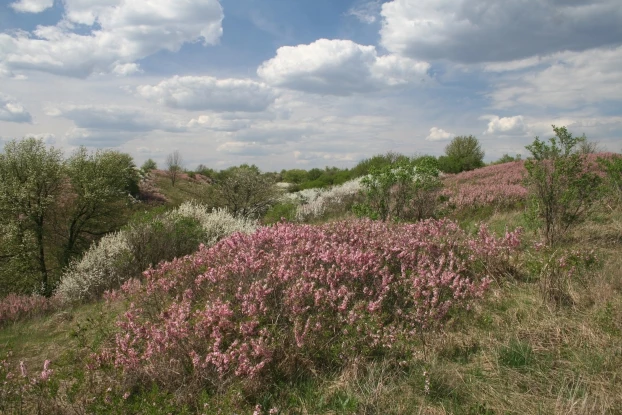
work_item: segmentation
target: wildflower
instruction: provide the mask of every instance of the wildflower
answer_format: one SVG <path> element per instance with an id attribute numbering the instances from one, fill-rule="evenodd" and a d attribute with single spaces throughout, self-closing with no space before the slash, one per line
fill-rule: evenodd
<path id="1" fill-rule="evenodd" d="M 48 381 L 51 376 L 53 372 L 53 370 L 49 369 L 50 361 L 51 360 L 45 360 L 43 368 L 43 370 L 40 375 L 42 381 Z"/>

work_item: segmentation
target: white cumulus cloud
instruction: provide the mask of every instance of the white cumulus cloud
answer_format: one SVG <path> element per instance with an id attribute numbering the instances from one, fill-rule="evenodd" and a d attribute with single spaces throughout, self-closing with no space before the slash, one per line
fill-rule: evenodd
<path id="1" fill-rule="evenodd" d="M 622 46 L 615 48 L 607 48 L 597 49 L 581 52 L 566 52 L 551 56 L 544 64 L 530 70 L 518 79 L 511 74 L 498 80 L 493 91 L 490 95 L 496 107 L 503 108 L 521 105 L 570 109 L 592 104 L 622 101 Z"/>
<path id="2" fill-rule="evenodd" d="M 18 12 L 27 13 L 39 13 L 54 6 L 54 0 L 20 0 L 10 4 L 11 8 Z"/>
<path id="3" fill-rule="evenodd" d="M 13 97 L 0 93 L 0 121 L 3 121 L 19 123 L 32 123 L 32 116 L 25 108 L 22 104 L 16 101 Z"/>
<path id="4" fill-rule="evenodd" d="M 189 110 L 207 110 L 225 112 L 258 112 L 266 110 L 276 99 L 276 94 L 272 88 L 266 84 L 246 79 L 219 79 L 208 76 L 176 76 L 155 85 L 143 85 L 136 88 L 137 94 L 143 98 L 155 100 L 160 103 L 173 108 L 181 108 Z"/>
<path id="5" fill-rule="evenodd" d="M 417 84 L 431 80 L 428 75 L 429 64 L 398 56 L 379 56 L 375 47 L 358 44 L 349 40 L 336 40 L 320 39 L 308 45 L 287 46 L 279 48 L 275 57 L 265 62 L 258 68 L 257 73 L 263 80 L 272 85 L 312 93 L 335 95 L 348 95 L 373 91 L 397 85 Z"/>
<path id="6" fill-rule="evenodd" d="M 161 50 L 178 51 L 184 43 L 201 41 L 205 44 L 217 44 L 222 33 L 223 10 L 218 0 L 186 0 L 180 3 L 167 0 L 152 0 L 148 2 L 117 0 L 64 0 L 65 18 L 55 26 L 39 26 L 31 33 L 23 31 L 12 33 L 0 33 L 0 65 L 7 70 L 37 70 L 69 76 L 85 77 L 95 73 L 109 73 L 125 74 L 137 72 L 138 67 L 131 64 Z M 84 27 L 75 24 L 88 26 L 85 34 Z"/>
<path id="7" fill-rule="evenodd" d="M 432 127 L 430 130 L 429 134 L 426 138 L 427 141 L 443 141 L 448 140 L 456 136 L 455 135 L 455 134 L 436 127 Z"/>
<path id="8" fill-rule="evenodd" d="M 487 115 L 480 117 L 480 119 L 489 121 L 487 129 L 484 134 L 519 135 L 523 135 L 527 133 L 527 128 L 522 115 L 520 115 L 509 117 L 501 117 L 494 115 Z"/>

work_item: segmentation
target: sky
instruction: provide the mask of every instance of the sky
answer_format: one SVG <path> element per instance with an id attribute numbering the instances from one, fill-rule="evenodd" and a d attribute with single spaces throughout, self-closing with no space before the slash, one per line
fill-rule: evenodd
<path id="1" fill-rule="evenodd" d="M 131 154 L 139 165 L 150 157 L 161 166 L 169 153 L 179 151 L 188 170 L 201 164 L 218 169 L 249 162 L 269 171 L 330 166 L 351 167 L 364 158 L 391 150 L 407 154 L 443 154 L 445 146 L 457 135 L 476 135 L 491 162 L 506 153 L 528 155 L 524 147 L 536 137 L 549 138 L 554 134 L 551 125 L 565 126 L 575 135 L 583 134 L 609 151 L 622 152 L 622 2 L 618 0 L 87 0 L 0 0 L 0 144 L 15 138 L 34 136 L 70 155 L 77 147 L 112 148 Z"/>

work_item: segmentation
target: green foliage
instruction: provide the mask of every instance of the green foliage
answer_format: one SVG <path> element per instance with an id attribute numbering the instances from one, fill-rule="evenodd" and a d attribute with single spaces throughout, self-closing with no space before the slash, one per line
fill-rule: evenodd
<path id="1" fill-rule="evenodd" d="M 509 344 L 500 348 L 498 354 L 499 363 L 507 367 L 517 369 L 527 368 L 529 366 L 535 361 L 534 354 L 532 347 L 528 343 L 513 339 L 508 343 Z"/>
<path id="2" fill-rule="evenodd" d="M 616 155 L 610 158 L 599 158 L 598 161 L 601 167 L 605 172 L 607 176 L 607 184 L 609 192 L 608 193 L 611 198 L 619 204 L 622 202 L 622 156 Z"/>
<path id="3" fill-rule="evenodd" d="M 0 292 L 18 292 L 33 291 L 34 287 L 46 294 L 50 294 L 56 278 L 71 259 L 84 251 L 95 240 L 107 233 L 119 228 L 124 222 L 128 204 L 138 192 L 139 175 L 130 155 L 110 150 L 89 153 L 85 148 L 79 148 L 68 160 L 63 160 L 60 151 L 46 147 L 42 141 L 30 138 L 8 143 L 0 159 L 0 225 L 2 229 L 0 253 Z"/>
<path id="4" fill-rule="evenodd" d="M 149 158 L 143 164 L 141 168 L 144 172 L 149 172 L 149 171 L 157 169 L 157 164 L 153 159 Z"/>
<path id="5" fill-rule="evenodd" d="M 391 219 L 400 221 L 405 220 L 418 220 L 433 216 L 435 208 L 437 193 L 442 185 L 439 178 L 438 162 L 432 157 L 427 156 L 411 161 L 398 160 L 394 163 L 378 168 L 372 167 L 368 176 L 364 177 L 361 181 L 364 190 L 365 202 L 355 205 L 353 209 L 357 215 L 384 221 Z"/>
<path id="6" fill-rule="evenodd" d="M 387 152 L 389 153 L 376 155 L 370 158 L 362 160 L 352 170 L 352 178 L 364 176 L 370 174 L 372 170 L 378 170 L 390 165 L 394 165 L 397 163 L 407 163 L 409 160 L 407 156 L 394 152 Z"/>
<path id="7" fill-rule="evenodd" d="M 56 214 L 57 231 L 61 235 L 59 243 L 62 247 L 59 260 L 61 266 L 66 267 L 72 258 L 86 250 L 94 238 L 116 230 L 126 222 L 128 210 L 127 206 L 133 200 L 131 196 L 137 196 L 139 178 L 131 156 L 112 150 L 100 150 L 91 154 L 82 146 L 66 161 L 66 173 L 71 183 L 71 197 L 64 198 Z"/>
<path id="8" fill-rule="evenodd" d="M 241 216 L 249 218 L 258 218 L 263 216 L 272 205 L 276 203 L 280 193 L 275 184 L 274 177 L 263 174 L 256 166 L 242 165 L 237 167 L 233 167 L 220 172 L 217 177 L 216 182 L 209 190 L 208 198 L 214 207 L 219 207 L 226 208 L 229 212 L 235 216 Z"/>
<path id="9" fill-rule="evenodd" d="M 295 220 L 297 205 L 291 202 L 286 202 L 284 203 L 279 203 L 272 206 L 265 215 L 263 219 L 263 223 L 268 224 L 273 224 L 279 222 L 283 219 L 289 222 L 291 222 Z"/>
<path id="10" fill-rule="evenodd" d="M 217 172 L 213 169 L 206 166 L 202 164 L 198 164 L 197 169 L 196 168 L 195 173 L 200 174 L 207 177 L 212 179 L 216 177 L 217 176 Z"/>
<path id="11" fill-rule="evenodd" d="M 518 161 L 522 160 L 522 158 L 521 154 L 517 154 L 515 157 L 511 156 L 507 153 L 504 153 L 501 158 L 491 164 L 503 164 L 505 163 Z"/>
<path id="12" fill-rule="evenodd" d="M 586 218 L 595 202 L 599 197 L 601 188 L 601 178 L 594 173 L 589 172 L 587 158 L 576 151 L 576 146 L 586 138 L 572 136 L 565 127 L 553 127 L 556 137 L 551 138 L 548 143 L 536 137 L 531 145 L 526 146 L 532 156 L 524 163 L 527 173 L 525 185 L 529 192 L 527 219 L 534 225 L 539 228 L 546 243 L 552 245 L 558 243 L 569 229 Z"/>
<path id="13" fill-rule="evenodd" d="M 49 294 L 52 288 L 48 276 L 48 263 L 46 241 L 48 224 L 53 206 L 62 190 L 63 180 L 62 152 L 53 148 L 47 149 L 42 140 L 29 138 L 22 140 L 13 140 L 5 145 L 4 153 L 0 155 L 0 225 L 10 232 L 1 239 L 10 246 L 2 249 L 2 265 L 0 273 L 5 274 L 2 279 L 11 284 L 11 273 L 16 272 L 14 282 L 22 286 L 25 268 L 35 275 L 42 291 Z"/>
<path id="14" fill-rule="evenodd" d="M 133 257 L 133 266 L 130 275 L 139 275 L 142 271 L 163 261 L 167 261 L 190 254 L 197 250 L 200 244 L 205 238 L 205 232 L 200 221 L 196 219 L 175 214 L 163 215 L 154 215 L 150 213 L 146 213 L 136 218 L 126 229 L 125 233 L 129 249 Z"/>
<path id="15" fill-rule="evenodd" d="M 471 135 L 467 136 L 457 136 L 445 147 L 445 156 L 439 157 L 439 167 L 441 171 L 448 173 L 458 173 L 475 169 L 484 166 L 483 160 L 485 153 L 481 148 L 480 144 L 476 137 Z"/>
<path id="16" fill-rule="evenodd" d="M 281 173 L 281 180 L 288 183 L 296 184 L 300 184 L 308 180 L 308 173 L 306 170 L 298 169 L 292 169 L 290 170 L 283 170 Z"/>

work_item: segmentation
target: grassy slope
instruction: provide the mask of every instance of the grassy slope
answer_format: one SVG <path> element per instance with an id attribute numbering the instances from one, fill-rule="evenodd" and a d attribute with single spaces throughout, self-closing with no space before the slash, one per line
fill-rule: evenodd
<path id="1" fill-rule="evenodd" d="M 594 247 L 604 259 L 604 266 L 574 282 L 569 289 L 575 304 L 556 308 L 541 298 L 537 276 L 524 269 L 515 277 L 497 283 L 484 301 L 468 314 L 458 315 L 443 333 L 430 334 L 424 339 L 413 339 L 420 347 L 421 352 L 405 365 L 382 361 L 363 363 L 331 376 L 326 375 L 294 385 L 277 385 L 268 398 L 286 413 L 447 414 L 597 414 L 622 413 L 622 255 L 622 213 L 603 211 L 574 232 L 568 248 Z M 111 307 L 101 302 L 83 306 L 48 317 L 19 323 L 0 329 L 0 349 L 13 351 L 12 364 L 24 359 L 30 367 L 39 367 L 46 358 L 52 359 L 59 376 L 74 376 L 82 370 L 77 365 L 90 349 L 101 343 L 113 328 L 113 319 L 124 309 L 122 304 Z M 523 225 L 520 212 L 494 213 L 487 221 L 493 230 L 501 231 L 507 226 Z M 252 407 L 229 406 L 228 396 L 211 402 L 210 408 L 221 408 L 224 413 L 251 413 Z M 139 406 L 141 413 L 167 413 L 165 407 Z M 163 182 L 164 193 L 176 204 L 174 193 L 166 189 Z M 144 395 L 145 406 L 154 397 Z M 176 187 L 181 199 L 183 190 L 181 184 Z M 523 260 L 536 253 L 525 252 Z M 465 218 L 464 223 L 470 227 L 473 222 Z M 426 394 L 426 376 L 430 390 Z"/>

